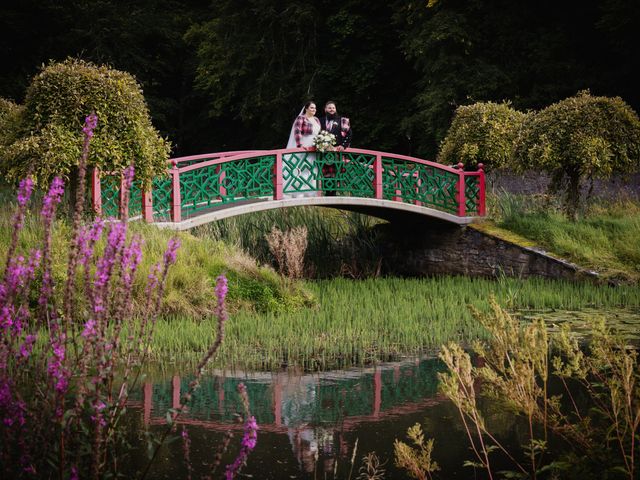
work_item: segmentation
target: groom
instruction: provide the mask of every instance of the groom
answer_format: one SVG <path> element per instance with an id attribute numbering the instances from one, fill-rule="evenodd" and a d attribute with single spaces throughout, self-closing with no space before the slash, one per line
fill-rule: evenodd
<path id="1" fill-rule="evenodd" d="M 321 129 L 333 134 L 336 139 L 336 150 L 340 152 L 351 145 L 352 131 L 350 124 L 349 118 L 340 116 L 337 113 L 336 103 L 330 99 L 325 105 L 325 115 L 320 118 L 320 123 Z M 336 165 L 333 163 L 328 163 L 322 166 L 323 177 L 333 179 L 336 174 Z M 335 190 L 327 190 L 326 193 L 329 196 L 335 196 Z"/>

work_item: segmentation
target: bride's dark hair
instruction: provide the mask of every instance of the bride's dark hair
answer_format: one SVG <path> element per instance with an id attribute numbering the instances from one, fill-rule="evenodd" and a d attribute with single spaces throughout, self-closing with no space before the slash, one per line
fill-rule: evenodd
<path id="1" fill-rule="evenodd" d="M 311 100 L 304 105 L 303 114 L 306 113 L 307 110 L 310 105 L 313 104 L 315 105 L 315 102 Z"/>

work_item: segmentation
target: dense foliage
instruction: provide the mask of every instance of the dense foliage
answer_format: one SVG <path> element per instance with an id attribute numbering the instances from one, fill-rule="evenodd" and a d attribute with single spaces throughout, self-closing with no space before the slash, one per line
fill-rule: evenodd
<path id="1" fill-rule="evenodd" d="M 639 42 L 640 3 L 619 0 L 513 1 L 503 0 L 460 0 L 371 2 L 362 0 L 319 0 L 315 2 L 262 0 L 143 0 L 139 1 L 28 0 L 4 3 L 0 8 L 0 61 L 4 67 L 0 82 L 0 96 L 22 103 L 26 87 L 41 64 L 76 56 L 132 73 L 143 87 L 156 126 L 176 144 L 176 155 L 241 148 L 266 148 L 284 145 L 294 116 L 309 96 L 322 105 L 329 97 L 337 101 L 339 112 L 350 117 L 354 128 L 354 145 L 428 157 L 434 155 L 458 106 L 481 102 L 510 100 L 517 110 L 540 109 L 588 87 L 595 95 L 620 96 L 638 111 L 640 100 L 634 74 L 640 67 L 634 48 Z"/>
<path id="2" fill-rule="evenodd" d="M 146 104 L 139 86 L 130 74 L 79 60 L 69 59 L 61 63 L 53 63 L 47 66 L 34 78 L 27 91 L 24 108 L 15 107 L 3 101 L 5 114 L 0 117 L 0 122 L 14 128 L 10 134 L 1 136 L 4 141 L 0 147 L 1 169 L 9 178 L 18 179 L 23 178 L 29 173 L 38 182 L 47 182 L 54 176 L 71 177 L 81 155 L 82 141 L 82 124 L 87 113 L 95 112 L 100 120 L 95 141 L 89 159 L 89 164 L 100 167 L 104 171 L 121 171 L 135 160 L 137 179 L 147 180 L 165 170 L 170 146 L 152 126 Z"/>
<path id="3" fill-rule="evenodd" d="M 553 104 L 528 118 L 522 137 L 516 148 L 516 165 L 522 169 L 533 168 L 550 173 L 552 190 L 564 193 L 565 205 L 570 216 L 575 216 L 580 204 L 583 182 L 599 177 L 607 177 L 614 173 L 636 171 L 640 165 L 640 118 L 621 98 L 596 97 L 582 91 L 577 95 Z"/>
<path id="4" fill-rule="evenodd" d="M 468 166 L 474 166 L 481 162 L 485 167 L 498 166 L 507 167 L 512 166 L 514 150 L 527 115 L 514 109 L 507 103 L 479 102 L 472 105 L 458 107 L 455 114 L 453 121 L 441 146 L 438 159 L 443 164 L 455 164 L 461 162 Z"/>

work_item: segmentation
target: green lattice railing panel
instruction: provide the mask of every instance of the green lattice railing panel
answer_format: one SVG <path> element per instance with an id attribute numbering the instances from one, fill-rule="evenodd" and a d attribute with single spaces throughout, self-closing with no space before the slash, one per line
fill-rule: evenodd
<path id="1" fill-rule="evenodd" d="M 182 214 L 187 215 L 209 208 L 215 203 L 222 203 L 220 192 L 220 177 L 221 167 L 218 165 L 212 165 L 198 169 L 185 172 L 180 174 L 181 206 Z"/>
<path id="2" fill-rule="evenodd" d="M 466 215 L 479 215 L 480 199 L 480 181 L 479 177 L 474 175 L 475 176 L 465 176 L 465 201 Z"/>
<path id="3" fill-rule="evenodd" d="M 161 220 L 167 220 L 170 218 L 171 206 L 171 199 L 172 179 L 170 175 L 165 175 L 167 176 L 155 177 L 152 181 L 152 200 L 154 219 L 157 215 Z"/>
<path id="4" fill-rule="evenodd" d="M 265 155 L 221 164 L 224 175 L 222 182 L 226 192 L 222 194 L 222 199 L 224 203 L 245 199 L 256 198 L 273 195 L 273 167 L 275 160 L 275 155 Z"/>
<path id="5" fill-rule="evenodd" d="M 229 203 L 241 200 L 259 198 L 273 195 L 273 165 L 275 161 L 275 155 L 264 155 L 255 157 L 243 159 L 217 165 L 212 165 L 180 173 L 181 205 L 182 214 L 188 216 L 216 205 Z"/>
<path id="6" fill-rule="evenodd" d="M 382 157 L 382 180 L 383 198 L 391 200 L 398 199 L 407 203 L 422 203 L 423 205 L 454 213 L 458 211 L 457 192 L 457 183 L 459 179 L 459 174 L 455 173 L 429 165 L 391 158 Z"/>
<path id="7" fill-rule="evenodd" d="M 136 180 L 132 184 L 130 192 L 129 207 L 129 216 L 132 217 L 140 216 L 142 213 L 142 197 L 141 182 Z"/>
<path id="8" fill-rule="evenodd" d="M 290 194 L 307 193 L 316 191 L 317 183 L 321 170 L 315 161 L 316 154 L 305 151 L 282 155 L 283 194 Z"/>
<path id="9" fill-rule="evenodd" d="M 119 217 L 120 201 L 121 177 L 116 175 L 109 175 L 100 178 L 101 190 L 101 199 L 102 215 L 105 217 Z M 142 214 L 142 194 L 140 181 L 134 181 L 131 187 L 129 203 L 129 217 L 134 217 Z"/>
<path id="10" fill-rule="evenodd" d="M 105 217 L 118 217 L 119 215 L 120 198 L 119 200 L 121 181 L 119 176 L 105 176 L 100 178 L 101 205 L 102 209 L 102 215 Z"/>
<path id="11" fill-rule="evenodd" d="M 375 193 L 373 184 L 374 180 L 374 168 L 375 155 L 337 152 L 329 152 L 318 155 L 317 160 L 321 172 L 333 171 L 331 175 L 322 174 L 321 179 L 321 190 L 325 192 L 330 191 L 336 191 L 338 195 L 365 197 L 373 197 Z"/>

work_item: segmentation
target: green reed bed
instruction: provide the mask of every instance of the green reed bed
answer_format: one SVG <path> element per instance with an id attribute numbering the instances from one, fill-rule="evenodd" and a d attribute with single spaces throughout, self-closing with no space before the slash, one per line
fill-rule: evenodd
<path id="1" fill-rule="evenodd" d="M 312 309 L 301 309 L 295 312 L 258 314 L 239 312 L 231 316 L 226 328 L 226 336 L 216 362 L 219 367 L 273 368 L 285 364 L 296 364 L 312 369 L 365 364 L 434 349 L 451 340 L 465 342 L 485 335 L 484 331 L 473 319 L 468 308 L 470 304 L 483 311 L 489 311 L 489 295 L 495 294 L 498 302 L 515 310 L 578 310 L 586 308 L 606 309 L 640 309 L 640 289 L 629 287 L 612 288 L 537 279 L 502 279 L 498 281 L 457 277 L 440 277 L 427 279 L 374 279 L 359 281 L 343 279 L 309 282 L 306 287 L 318 297 L 319 307 Z M 156 359 L 181 361 L 204 351 L 213 339 L 216 319 L 201 319 L 170 318 L 161 320 L 157 327 L 152 353 Z"/>

